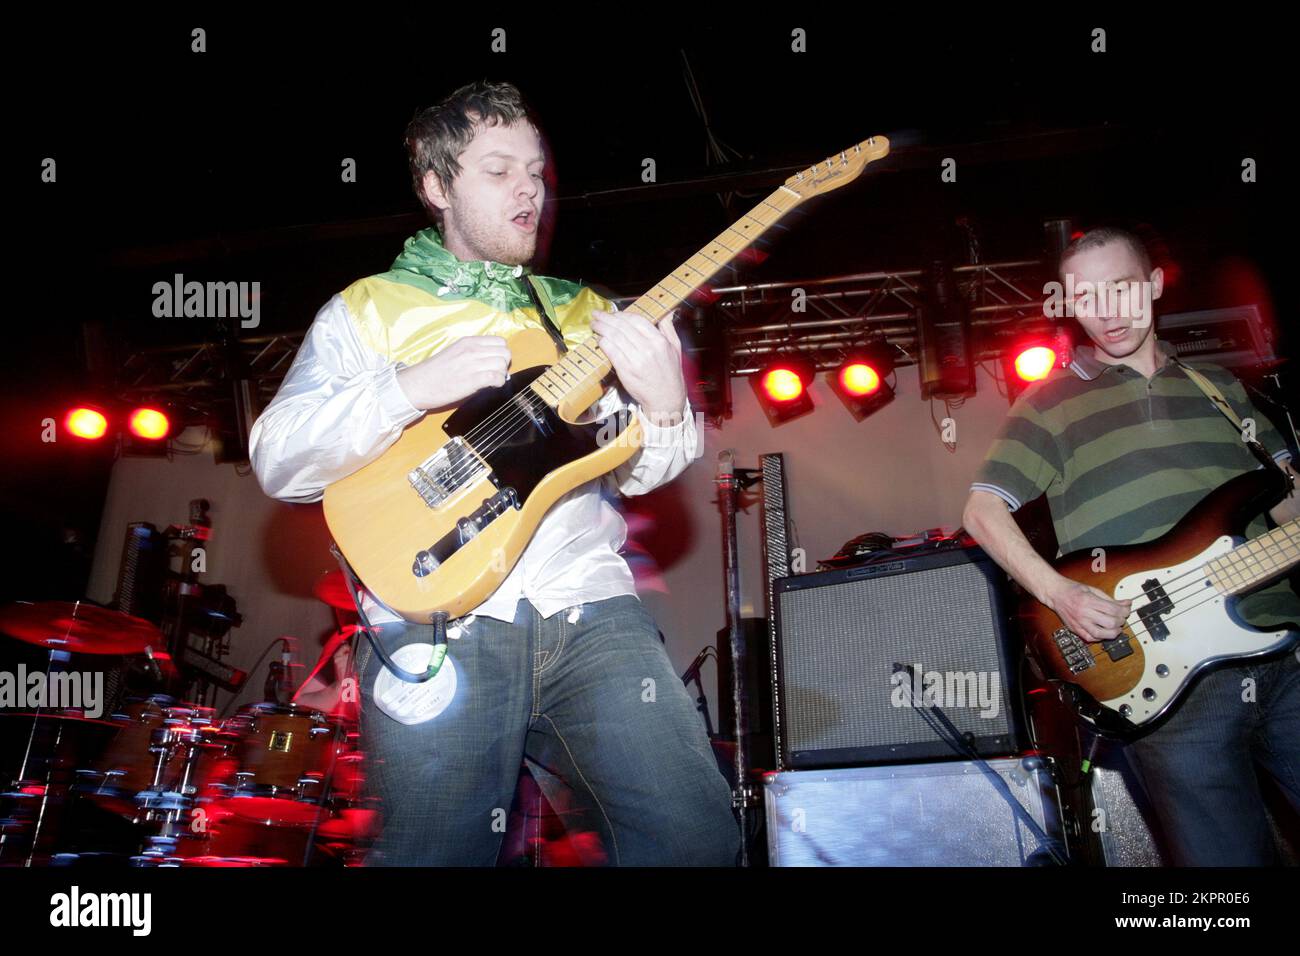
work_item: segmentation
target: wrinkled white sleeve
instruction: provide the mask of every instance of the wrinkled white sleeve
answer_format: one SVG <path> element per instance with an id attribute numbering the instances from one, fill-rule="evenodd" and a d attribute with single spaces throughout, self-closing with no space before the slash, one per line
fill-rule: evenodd
<path id="1" fill-rule="evenodd" d="M 377 457 L 397 440 L 405 426 L 424 414 L 410 404 L 394 376 L 402 364 L 391 362 L 361 343 L 345 301 L 337 294 L 319 311 L 275 397 L 255 422 L 250 435 L 250 462 L 262 488 L 270 497 L 293 502 L 319 501 L 327 484 L 345 477 Z"/>
<path id="2" fill-rule="evenodd" d="M 610 387 L 593 408 L 596 418 L 602 418 L 626 409 L 640 422 L 643 433 L 642 447 L 627 461 L 612 471 L 610 476 L 617 490 L 626 497 L 645 494 L 673 480 L 701 453 L 701 440 L 689 400 L 683 405 L 681 422 L 673 426 L 663 427 L 649 422 L 636 404 L 625 402 L 617 389 Z"/>

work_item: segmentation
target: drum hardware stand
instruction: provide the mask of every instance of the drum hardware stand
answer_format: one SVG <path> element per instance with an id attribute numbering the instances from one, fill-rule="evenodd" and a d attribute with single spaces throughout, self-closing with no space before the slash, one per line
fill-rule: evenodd
<path id="1" fill-rule="evenodd" d="M 734 451 L 729 449 L 719 453 L 715 480 L 722 517 L 726 607 L 731 659 L 731 692 L 734 713 L 735 753 L 734 760 L 735 782 L 731 804 L 737 813 L 741 836 L 741 845 L 738 863 L 742 867 L 750 866 L 749 829 L 748 823 L 751 809 L 758 805 L 758 792 L 749 779 L 748 730 L 745 678 L 747 657 L 741 623 L 740 586 L 736 515 L 739 493 L 761 481 L 762 473 L 755 469 L 735 468 Z"/>
<path id="2" fill-rule="evenodd" d="M 329 764 L 323 776 L 318 779 L 314 777 L 300 779 L 299 785 L 301 789 L 304 782 L 311 782 L 319 787 L 316 803 L 316 813 L 312 821 L 309 835 L 304 851 L 302 866 L 307 867 L 310 863 L 316 838 L 325 809 L 330 789 L 326 785 L 326 781 L 332 781 L 338 760 L 338 754 L 343 738 L 343 729 L 341 723 L 330 730 L 330 757 Z M 349 660 L 349 671 L 352 664 Z"/>
<path id="3" fill-rule="evenodd" d="M 174 836 L 173 830 L 192 803 L 194 769 L 202 746 L 201 733 L 191 726 L 179 732 L 165 726 L 152 732 L 153 741 L 149 750 L 157 755 L 151 788 L 140 795 L 148 795 L 142 805 L 143 815 L 136 818 L 137 822 L 162 821 L 162 836 Z M 175 790 L 163 790 L 165 775 L 169 764 L 178 747 L 185 747 L 185 756 L 180 779 Z"/>
<path id="4" fill-rule="evenodd" d="M 33 866 L 50 798 L 50 791 L 53 785 L 53 777 L 63 733 L 63 721 L 58 721 L 41 789 L 41 802 L 32 831 L 31 842 L 24 866 L 29 868 Z M 42 705 L 34 710 L 31 729 L 16 783 L 19 789 L 26 777 L 43 712 L 46 708 Z M 63 670 L 62 666 L 72 658 L 66 651 L 51 647 L 49 653 L 46 674 L 46 687 L 50 686 L 52 673 Z M 2 851 L 7 835 L 0 834 L 0 851 Z M 79 599 L 74 606 L 73 619 L 81 603 Z M 51 638 L 49 643 L 60 643 L 59 639 Z M 63 644 L 69 633 L 65 632 Z"/>

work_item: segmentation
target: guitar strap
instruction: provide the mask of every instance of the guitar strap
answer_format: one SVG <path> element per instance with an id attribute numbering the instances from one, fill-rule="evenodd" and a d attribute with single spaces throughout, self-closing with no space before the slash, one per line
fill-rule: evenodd
<path id="1" fill-rule="evenodd" d="M 1246 431 L 1244 423 L 1232 408 L 1220 390 L 1202 373 L 1176 359 L 1172 359 L 1184 372 L 1187 376 L 1210 400 L 1244 438 Z M 1283 471 L 1276 461 L 1260 443 L 1252 437 L 1246 440 L 1247 445 L 1255 456 L 1267 467 L 1271 467 Z"/>
<path id="2" fill-rule="evenodd" d="M 533 275 L 527 275 L 526 288 L 530 295 L 539 315 L 561 354 L 567 352 L 567 346 L 558 324 L 553 316 L 553 308 L 545 288 L 539 283 L 535 282 Z"/>

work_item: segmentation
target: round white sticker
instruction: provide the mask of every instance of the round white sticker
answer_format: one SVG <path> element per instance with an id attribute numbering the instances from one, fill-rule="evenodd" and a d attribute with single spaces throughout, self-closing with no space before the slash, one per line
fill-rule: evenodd
<path id="1" fill-rule="evenodd" d="M 420 683 L 404 682 L 382 666 L 376 678 L 373 691 L 375 701 L 380 710 L 393 719 L 406 725 L 416 725 L 436 718 L 450 705 L 456 691 L 458 676 L 452 659 L 449 654 L 444 659 L 438 673 L 430 680 Z M 412 643 L 401 648 L 391 656 L 395 664 L 405 670 L 417 673 L 427 668 L 434 646 L 426 643 Z"/>

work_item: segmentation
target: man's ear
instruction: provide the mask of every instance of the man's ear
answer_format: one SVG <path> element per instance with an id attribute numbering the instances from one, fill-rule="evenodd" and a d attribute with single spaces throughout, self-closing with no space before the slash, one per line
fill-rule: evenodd
<path id="1" fill-rule="evenodd" d="M 441 211 L 445 211 L 449 207 L 450 203 L 447 197 L 447 193 L 437 175 L 432 169 L 424 174 L 421 184 L 424 195 L 428 203 Z"/>
<path id="2" fill-rule="evenodd" d="M 1160 298 L 1163 291 L 1164 277 L 1163 268 L 1157 267 L 1152 270 L 1150 278 L 1152 289 L 1152 301 Z"/>

